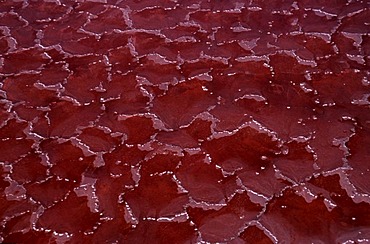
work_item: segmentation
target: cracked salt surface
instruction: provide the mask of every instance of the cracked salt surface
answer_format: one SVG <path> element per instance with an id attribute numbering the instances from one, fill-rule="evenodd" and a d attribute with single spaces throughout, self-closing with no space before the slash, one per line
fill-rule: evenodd
<path id="1" fill-rule="evenodd" d="M 136 1 L 4 1 L 0 3 L 0 235 L 0 243 L 281 243 L 370 243 L 370 160 L 369 51 L 369 7 L 366 1 L 248 1 Z"/>

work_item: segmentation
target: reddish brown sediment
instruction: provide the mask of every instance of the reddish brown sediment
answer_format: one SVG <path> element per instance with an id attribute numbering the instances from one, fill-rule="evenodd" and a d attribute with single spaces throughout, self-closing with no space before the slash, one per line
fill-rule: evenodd
<path id="1" fill-rule="evenodd" d="M 279 1 L 260 1 L 150 0 L 29 1 L 1 1 L 0 9 L 0 243 L 317 243 L 370 243 L 370 37 L 370 10 L 367 1 Z"/>

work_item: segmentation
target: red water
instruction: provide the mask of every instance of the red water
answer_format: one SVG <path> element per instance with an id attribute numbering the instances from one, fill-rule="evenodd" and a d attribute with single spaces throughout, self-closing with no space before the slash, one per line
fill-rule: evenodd
<path id="1" fill-rule="evenodd" d="M 0 1 L 0 189 L 0 242 L 9 243 L 294 243 L 370 243 L 370 20 L 369 4 L 365 1 L 305 0 L 248 1 L 232 0 L 81 1 L 14 1 Z"/>

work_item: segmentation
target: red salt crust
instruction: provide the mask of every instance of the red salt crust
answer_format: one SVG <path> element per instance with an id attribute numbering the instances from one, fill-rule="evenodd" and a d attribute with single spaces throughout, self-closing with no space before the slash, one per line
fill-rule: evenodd
<path id="1" fill-rule="evenodd" d="M 331 243 L 370 243 L 370 86 L 369 77 L 370 31 L 369 27 L 370 11 L 367 1 L 234 1 L 205 1 L 201 0 L 171 1 L 158 0 L 132 1 L 96 0 L 92 1 L 2 1 L 0 5 L 0 243 Z"/>

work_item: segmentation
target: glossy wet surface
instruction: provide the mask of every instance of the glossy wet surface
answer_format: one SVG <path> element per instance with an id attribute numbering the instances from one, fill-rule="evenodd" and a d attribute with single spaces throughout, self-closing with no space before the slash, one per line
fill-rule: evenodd
<path id="1" fill-rule="evenodd" d="M 165 0 L 149 1 L 4 1 L 0 2 L 0 172 L 0 240 L 4 243 L 312 243 L 370 243 L 370 101 L 369 61 L 370 49 L 370 10 L 366 1 L 237 1 Z"/>

